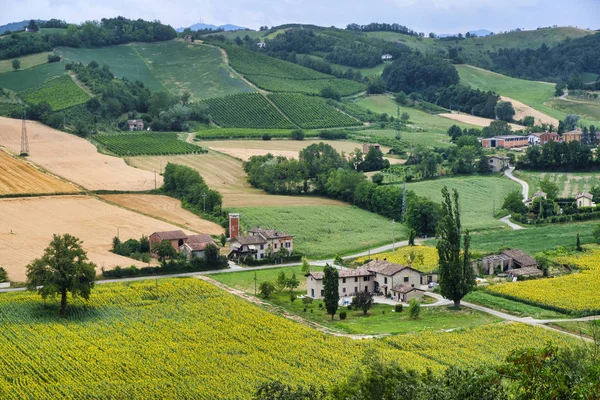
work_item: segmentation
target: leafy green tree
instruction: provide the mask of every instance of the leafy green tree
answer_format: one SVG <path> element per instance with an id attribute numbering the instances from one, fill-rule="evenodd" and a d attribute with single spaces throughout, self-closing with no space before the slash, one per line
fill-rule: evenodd
<path id="1" fill-rule="evenodd" d="M 410 119 L 410 117 L 409 113 L 405 112 L 403 112 L 400 117 L 401 122 L 406 124 Z"/>
<path id="2" fill-rule="evenodd" d="M 583 249 L 581 245 L 580 236 L 578 232 L 576 239 L 576 251 L 581 252 L 583 251 Z"/>
<path id="3" fill-rule="evenodd" d="M 225 245 L 227 242 L 227 238 L 225 234 L 223 232 L 220 237 L 220 242 L 222 246 L 226 246 Z"/>
<path id="4" fill-rule="evenodd" d="M 448 131 L 448 135 L 450 136 L 452 141 L 455 142 L 460 137 L 464 134 L 463 133 L 460 127 L 456 125 L 452 125 L 449 129 Z"/>
<path id="5" fill-rule="evenodd" d="M 324 389 L 311 386 L 307 388 L 299 387 L 295 387 L 276 381 L 274 382 L 269 382 L 261 384 L 254 395 L 252 400 L 322 400 L 326 399 L 326 392 Z"/>
<path id="6" fill-rule="evenodd" d="M 409 304 L 408 311 L 410 319 L 414 320 L 419 318 L 421 309 L 421 305 L 419 300 L 415 298 L 411 298 L 413 299 L 410 299 Z"/>
<path id="7" fill-rule="evenodd" d="M 0 267 L 0 283 L 7 282 L 9 281 L 8 274 L 6 270 L 2 267 Z"/>
<path id="8" fill-rule="evenodd" d="M 572 114 L 568 114 L 564 120 L 564 126 L 565 132 L 567 132 L 575 129 L 581 117 L 578 115 Z"/>
<path id="9" fill-rule="evenodd" d="M 88 261 L 87 255 L 81 246 L 82 242 L 77 238 L 68 234 L 62 236 L 55 235 L 41 258 L 36 259 L 27 266 L 27 286 L 29 290 L 37 290 L 44 300 L 49 296 L 53 297 L 58 294 L 61 296 L 60 315 L 65 318 L 67 309 L 67 293 L 71 293 L 73 297 L 79 296 L 88 301 L 96 279 L 96 265 Z"/>
<path id="10" fill-rule="evenodd" d="M 148 237 L 144 235 L 142 235 L 139 242 L 140 248 L 140 252 L 145 253 L 149 253 L 150 251 L 150 242 Z"/>
<path id="11" fill-rule="evenodd" d="M 270 297 L 270 296 L 276 289 L 274 284 L 268 281 L 260 282 L 259 289 L 260 296 L 266 299 Z"/>
<path id="12" fill-rule="evenodd" d="M 555 96 L 558 97 L 562 96 L 564 95 L 564 91 L 566 87 L 566 84 L 562 81 L 560 81 L 556 84 L 555 89 Z"/>
<path id="13" fill-rule="evenodd" d="M 439 260 L 439 267 L 440 287 L 442 295 L 454 302 L 455 307 L 460 307 L 460 300 L 474 288 L 474 272 L 471 264 L 470 247 L 470 238 L 468 230 L 464 236 L 464 240 L 462 252 L 461 251 L 461 237 L 462 237 L 460 216 L 459 197 L 458 192 L 454 189 L 452 201 L 449 191 L 445 185 L 442 190 L 443 199 L 442 208 L 442 217 L 438 226 L 438 232 L 440 239 L 437 245 Z"/>
<path id="14" fill-rule="evenodd" d="M 402 91 L 401 91 L 397 93 L 395 97 L 395 101 L 401 105 L 405 105 L 408 104 L 408 96 Z"/>
<path id="15" fill-rule="evenodd" d="M 15 72 L 21 68 L 21 63 L 19 59 L 15 59 L 13 60 L 12 61 L 12 67 Z"/>
<path id="16" fill-rule="evenodd" d="M 305 136 L 304 132 L 300 129 L 296 129 L 291 132 L 291 139 L 294 140 L 300 141 L 304 140 Z"/>
<path id="17" fill-rule="evenodd" d="M 337 311 L 338 307 L 339 297 L 339 273 L 337 269 L 327 264 L 324 269 L 323 286 L 324 284 L 324 300 L 325 306 L 327 313 L 331 315 L 332 321 Z"/>
<path id="18" fill-rule="evenodd" d="M 322 88 L 320 93 L 321 97 L 332 99 L 338 101 L 340 101 L 341 97 L 340 93 L 336 90 L 331 87 L 327 86 L 327 87 Z"/>
<path id="19" fill-rule="evenodd" d="M 491 122 L 489 126 L 482 128 L 482 135 L 487 138 L 497 136 L 504 136 L 512 134 L 512 129 L 510 125 L 506 121 L 500 120 L 496 120 Z"/>
<path id="20" fill-rule="evenodd" d="M 307 258 L 304 255 L 302 258 L 302 263 L 301 270 L 303 274 L 308 274 L 310 271 L 311 266 L 310 265 Z"/>
<path id="21" fill-rule="evenodd" d="M 276 288 L 278 293 L 282 292 L 286 288 L 288 280 L 284 271 L 280 271 L 277 276 L 275 283 Z"/>
<path id="22" fill-rule="evenodd" d="M 528 127 L 533 127 L 535 124 L 535 118 L 532 116 L 527 116 L 523 118 L 523 125 L 527 126 Z"/>
<path id="23" fill-rule="evenodd" d="M 414 229 L 410 229 L 408 241 L 409 246 L 414 246 L 415 244 L 416 232 Z"/>
<path id="24" fill-rule="evenodd" d="M 208 268 L 212 268 L 217 266 L 219 263 L 219 252 L 217 246 L 216 246 L 212 244 L 206 246 L 204 253 L 204 257 L 205 263 Z"/>
<path id="25" fill-rule="evenodd" d="M 384 179 L 384 175 L 381 173 L 376 173 L 371 177 L 371 181 L 377 185 L 381 185 L 383 183 Z"/>
<path id="26" fill-rule="evenodd" d="M 166 266 L 166 260 L 171 259 L 177 254 L 170 241 L 165 240 L 155 243 L 152 247 L 152 252 L 156 254 L 163 267 Z"/>
<path id="27" fill-rule="evenodd" d="M 597 241 L 595 242 L 600 244 L 600 223 L 598 226 L 597 224 L 592 233 L 592 234 L 596 240 Z"/>
<path id="28" fill-rule="evenodd" d="M 181 96 L 180 100 L 183 105 L 187 105 L 189 102 L 191 97 L 191 93 L 185 91 Z"/>
<path id="29" fill-rule="evenodd" d="M 368 292 L 360 291 L 352 298 L 352 302 L 351 304 L 353 308 L 362 310 L 365 316 L 368 311 L 374 304 L 373 294 Z"/>
<path id="30" fill-rule="evenodd" d="M 501 120 L 508 122 L 512 122 L 515 115 L 515 111 L 511 102 L 501 101 L 496 104 L 495 109 L 496 117 Z"/>
<path id="31" fill-rule="evenodd" d="M 525 214 L 527 211 L 527 206 L 523 203 L 523 199 L 521 191 L 517 190 L 516 191 L 510 192 L 505 198 L 503 203 L 502 208 L 512 213 L 517 214 Z"/>
<path id="32" fill-rule="evenodd" d="M 548 177 L 547 177 L 539 183 L 541 191 L 545 192 L 546 193 L 549 200 L 553 200 L 557 198 L 560 189 L 557 184 L 551 181 L 550 181 Z"/>
<path id="33" fill-rule="evenodd" d="M 439 204 L 425 197 L 417 197 L 408 201 L 407 202 L 407 209 L 405 217 L 407 226 L 411 229 L 415 231 L 417 235 L 423 236 L 421 235 L 434 236 L 440 219 L 441 209 Z"/>
<path id="34" fill-rule="evenodd" d="M 380 94 L 385 92 L 385 88 L 386 84 L 384 80 L 380 77 L 371 77 L 373 78 L 369 78 L 367 85 L 367 93 L 370 94 Z"/>
<path id="35" fill-rule="evenodd" d="M 289 291 L 291 300 L 293 303 L 295 299 L 294 290 L 298 287 L 300 283 L 296 276 L 294 271 L 291 277 L 286 280 L 286 287 Z"/>
<path id="36" fill-rule="evenodd" d="M 491 171 L 491 168 L 488 157 L 484 155 L 481 155 L 477 164 L 477 172 L 480 173 L 487 173 Z"/>

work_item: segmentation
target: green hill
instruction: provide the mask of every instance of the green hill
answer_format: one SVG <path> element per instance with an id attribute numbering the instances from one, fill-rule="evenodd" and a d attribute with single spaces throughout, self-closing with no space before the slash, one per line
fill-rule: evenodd
<path id="1" fill-rule="evenodd" d="M 53 111 L 57 111 L 81 104 L 85 103 L 91 97 L 82 89 L 67 75 L 62 76 L 48 81 L 36 88 L 25 91 L 20 94 L 23 99 L 29 103 L 36 104 L 46 101 L 50 105 Z"/>

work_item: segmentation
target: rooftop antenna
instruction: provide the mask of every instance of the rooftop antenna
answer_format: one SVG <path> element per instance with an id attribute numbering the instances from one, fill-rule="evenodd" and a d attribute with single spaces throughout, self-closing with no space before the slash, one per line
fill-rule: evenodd
<path id="1" fill-rule="evenodd" d="M 29 154 L 29 148 L 27 132 L 26 123 L 26 112 L 27 111 L 23 110 L 22 124 L 21 143 L 21 147 L 20 156 L 28 156 Z"/>

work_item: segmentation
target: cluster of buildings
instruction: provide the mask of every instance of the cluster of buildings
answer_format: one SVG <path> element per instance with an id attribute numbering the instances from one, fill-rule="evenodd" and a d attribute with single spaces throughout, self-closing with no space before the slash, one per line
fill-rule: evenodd
<path id="1" fill-rule="evenodd" d="M 173 247 L 177 252 L 185 254 L 189 260 L 194 257 L 204 258 L 206 247 L 210 245 L 219 248 L 217 244 L 211 236 L 207 234 L 186 235 L 183 231 L 179 230 L 171 231 L 155 232 L 150 235 L 149 239 L 151 248 L 156 243 L 160 243 L 164 241 L 170 242 Z"/>
<path id="2" fill-rule="evenodd" d="M 586 207 L 595 207 L 596 203 L 593 200 L 593 194 L 586 192 L 579 192 L 575 197 L 575 203 L 577 208 Z M 540 198 L 547 199 L 547 195 L 544 191 L 539 191 L 534 193 L 531 197 L 525 200 L 524 205 L 531 206 L 536 198 Z"/>
<path id="3" fill-rule="evenodd" d="M 228 258 L 234 260 L 242 260 L 250 257 L 256 260 L 261 260 L 271 258 L 277 254 L 285 254 L 289 255 L 293 253 L 293 236 L 276 230 L 257 228 L 250 229 L 247 236 L 242 236 L 240 230 L 240 218 L 239 214 L 233 213 L 229 215 L 230 252 Z"/>
<path id="4" fill-rule="evenodd" d="M 482 138 L 481 141 L 482 147 L 487 148 L 515 148 L 526 147 L 532 145 L 542 145 L 552 141 L 553 142 L 564 142 L 581 141 L 582 131 L 578 129 L 561 134 L 562 136 L 555 132 L 549 132 L 531 133 L 525 136 L 515 135 L 497 136 L 489 138 Z"/>
<path id="5" fill-rule="evenodd" d="M 519 276 L 533 277 L 536 276 L 542 276 L 543 272 L 537 268 L 538 264 L 534 258 L 520 250 L 516 249 L 509 250 L 506 250 L 499 254 L 483 257 L 479 263 L 475 262 L 474 267 L 477 272 L 479 266 L 480 273 L 487 275 L 502 274 L 506 274 L 513 278 Z"/>

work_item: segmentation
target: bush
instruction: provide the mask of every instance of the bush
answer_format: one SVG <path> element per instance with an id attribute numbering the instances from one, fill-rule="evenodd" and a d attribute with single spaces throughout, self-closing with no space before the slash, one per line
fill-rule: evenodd
<path id="1" fill-rule="evenodd" d="M 395 312 L 400 313 L 403 311 L 403 306 L 402 304 L 398 304 L 396 305 L 395 306 Z"/>
<path id="2" fill-rule="evenodd" d="M 348 134 L 346 131 L 334 130 L 326 130 L 328 131 L 323 131 L 319 132 L 319 136 L 321 139 L 330 140 L 339 140 L 348 139 Z"/>
<path id="3" fill-rule="evenodd" d="M 408 311 L 409 313 L 410 319 L 418 319 L 420 314 L 421 308 L 421 306 L 420 301 L 415 298 L 412 298 L 409 302 L 409 307 Z"/>
<path id="4" fill-rule="evenodd" d="M 48 57 L 48 63 L 59 62 L 61 61 L 61 56 L 56 54 L 49 54 Z"/>
<path id="5" fill-rule="evenodd" d="M 7 282 L 9 281 L 7 272 L 6 271 L 3 267 L 0 267 L 0 283 Z"/>
<path id="6" fill-rule="evenodd" d="M 291 139 L 293 140 L 297 140 L 299 141 L 304 140 L 305 136 L 303 131 L 300 129 L 296 129 L 291 132 Z"/>
<path id="7" fill-rule="evenodd" d="M 345 320 L 347 316 L 346 312 L 344 311 L 343 311 L 339 313 L 340 320 Z"/>
<path id="8" fill-rule="evenodd" d="M 269 134 L 265 134 L 262 136 L 262 140 L 267 141 L 271 140 L 271 136 Z"/>
<path id="9" fill-rule="evenodd" d="M 313 298 L 306 296 L 302 299 L 302 302 L 306 305 L 308 305 L 312 303 L 313 302 Z"/>

